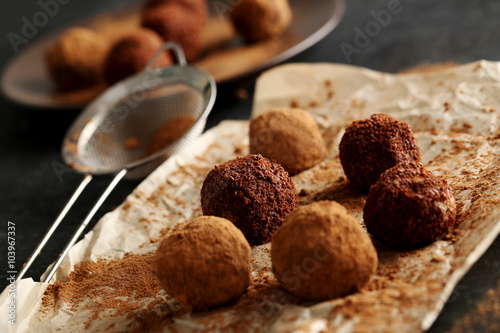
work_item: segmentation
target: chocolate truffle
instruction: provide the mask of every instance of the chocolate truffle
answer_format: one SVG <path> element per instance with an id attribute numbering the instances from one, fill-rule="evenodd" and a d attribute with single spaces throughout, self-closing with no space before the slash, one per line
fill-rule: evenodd
<path id="1" fill-rule="evenodd" d="M 182 136 L 193 126 L 196 121 L 195 117 L 187 115 L 179 115 L 181 116 L 176 116 L 168 120 L 153 136 L 153 137 L 149 143 L 144 154 L 144 157 L 154 154 L 159 151 L 160 151 L 174 142 Z"/>
<path id="2" fill-rule="evenodd" d="M 292 12 L 288 0 L 242 0 L 237 2 L 231 12 L 231 17 L 233 24 L 238 32 L 247 40 L 251 42 L 261 40 L 280 35 L 287 29 L 291 22 L 292 18 Z"/>
<path id="3" fill-rule="evenodd" d="M 278 164 L 260 155 L 249 155 L 237 158 L 216 166 L 211 170 L 204 181 L 201 192 L 201 203 L 203 214 L 223 217 L 233 222 L 243 233 L 251 245 L 259 245 L 269 242 L 273 234 L 288 214 L 297 207 L 297 196 L 294 185 L 287 172 Z"/>
<path id="4" fill-rule="evenodd" d="M 165 42 L 176 42 L 182 47 L 187 61 L 193 61 L 198 57 L 201 51 L 201 28 L 202 26 L 195 16 L 178 3 L 172 3 L 155 8 L 145 12 L 142 19 L 142 26 L 150 29 L 158 33 Z"/>
<path id="5" fill-rule="evenodd" d="M 325 144 L 315 121 L 310 114 L 301 109 L 273 109 L 253 119 L 250 123 L 250 153 L 254 154 L 258 153 L 281 164 L 292 176 L 321 162 L 326 157 L 326 151 Z"/>
<path id="6" fill-rule="evenodd" d="M 92 86 L 101 81 L 102 77 L 102 68 L 108 47 L 107 43 L 100 35 L 89 29 L 77 27 L 69 29 L 60 36 L 53 45 L 48 48 L 45 59 L 48 73 L 60 91 L 69 91 L 76 90 Z"/>
<path id="7" fill-rule="evenodd" d="M 436 176 L 424 168 L 420 163 L 413 162 L 399 164 L 383 173 L 378 180 L 371 188 L 364 209 L 364 221 L 368 231 L 374 238 L 383 242 L 392 247 L 406 249 L 411 249 L 427 245 L 440 238 L 455 224 L 456 212 L 456 206 L 452 191 L 446 181 Z"/>
<path id="8" fill-rule="evenodd" d="M 390 116 L 385 114 L 375 114 L 367 119 L 353 122 L 351 125 L 347 127 L 339 145 L 339 151 L 341 163 L 345 173 L 354 188 L 362 192 L 368 192 L 370 186 L 374 184 L 383 172 L 401 162 L 410 161 L 419 162 L 421 155 L 412 131 L 409 125 Z"/>
<path id="9" fill-rule="evenodd" d="M 154 32 L 148 29 L 141 28 L 125 36 L 116 43 L 108 55 L 105 64 L 105 74 L 106 80 L 109 84 L 113 84 L 127 77 L 140 72 L 144 69 L 163 43 L 162 39 Z M 169 52 L 163 52 L 155 63 L 155 67 L 163 67 L 171 65 L 173 62 Z"/>
<path id="10" fill-rule="evenodd" d="M 154 268 L 165 291 L 185 307 L 191 310 L 204 310 L 211 309 L 238 299 L 246 290 L 250 282 L 251 266 L 251 248 L 242 233 L 229 221 L 225 219 L 211 216 L 202 216 L 180 225 L 171 232 L 162 242 L 156 253 Z"/>
<path id="11" fill-rule="evenodd" d="M 192 14 L 196 16 L 201 25 L 203 25 L 207 22 L 209 14 L 208 13 L 208 8 L 205 0 L 147 0 L 144 6 L 144 10 L 145 12 L 149 10 L 161 7 L 169 4 L 174 3 L 178 4 L 183 7 Z"/>
<path id="12" fill-rule="evenodd" d="M 376 270 L 378 260 L 376 251 L 368 235 L 342 205 L 332 201 L 319 201 L 306 206 L 301 206 L 288 216 L 283 224 L 273 236 L 271 250 L 271 255 L 273 271 L 281 285 L 291 293 L 303 298 L 313 300 L 325 300 L 345 296 L 358 290 L 367 283 Z"/>

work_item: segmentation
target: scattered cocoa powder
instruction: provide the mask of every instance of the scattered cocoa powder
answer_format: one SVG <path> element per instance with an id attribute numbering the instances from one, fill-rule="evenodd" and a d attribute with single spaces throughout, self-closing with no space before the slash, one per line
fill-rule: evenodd
<path id="1" fill-rule="evenodd" d="M 500 281 L 499 279 L 497 289 L 489 289 L 485 294 L 482 300 L 457 323 L 448 333 L 457 333 L 480 332 L 489 333 L 500 332 Z"/>
<path id="2" fill-rule="evenodd" d="M 87 310 L 91 313 L 85 327 L 86 329 L 90 328 L 94 320 L 101 317 L 112 316 L 134 315 L 135 311 L 140 310 L 140 306 L 134 301 L 147 297 L 151 297 L 153 301 L 149 304 L 149 308 L 160 301 L 155 298 L 162 289 L 159 280 L 152 270 L 153 252 L 143 255 L 127 254 L 122 259 L 109 261 L 102 259 L 95 261 L 88 260 L 75 265 L 66 282 L 57 281 L 48 287 L 42 299 L 42 306 L 41 311 L 45 313 L 65 307 L 70 311 L 82 311 Z M 111 314 L 108 310 L 110 309 L 116 310 Z"/>

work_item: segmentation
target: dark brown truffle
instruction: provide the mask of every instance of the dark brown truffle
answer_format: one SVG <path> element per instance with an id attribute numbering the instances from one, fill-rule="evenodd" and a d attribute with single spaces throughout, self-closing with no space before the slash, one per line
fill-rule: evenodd
<path id="1" fill-rule="evenodd" d="M 231 17 L 233 24 L 238 32 L 249 41 L 257 41 L 280 35 L 287 29 L 291 22 L 292 18 L 292 12 L 288 0 L 239 0 L 234 6 L 231 12 Z"/>
<path id="2" fill-rule="evenodd" d="M 412 162 L 399 164 L 383 173 L 378 181 L 371 188 L 364 209 L 364 221 L 368 231 L 376 239 L 396 248 L 411 249 L 427 245 L 443 236 L 455 223 L 456 213 L 455 201 L 451 190 L 446 181 L 436 176 L 426 169 L 419 163 Z"/>
<path id="3" fill-rule="evenodd" d="M 368 235 L 344 207 L 334 201 L 320 201 L 298 208 L 288 216 L 283 224 L 273 236 L 271 253 L 273 272 L 283 287 L 293 294 L 310 300 L 325 300 L 345 296 L 358 290 L 367 283 L 376 270 L 378 260 L 376 251 Z"/>
<path id="4" fill-rule="evenodd" d="M 297 196 L 294 185 L 287 172 L 278 164 L 260 155 L 246 155 L 226 162 L 213 168 L 206 177 L 201 190 L 201 202 L 203 214 L 223 217 L 233 222 L 243 233 L 251 245 L 259 245 L 269 242 L 273 234 L 288 214 L 297 207 Z"/>
<path id="5" fill-rule="evenodd" d="M 78 27 L 69 29 L 62 34 L 53 45 L 49 47 L 46 53 L 46 64 L 49 75 L 57 86 L 59 90 L 66 91 L 76 90 L 92 86 L 96 84 L 102 80 L 102 68 L 105 57 L 108 50 L 108 46 L 105 40 L 92 30 Z"/>
<path id="6" fill-rule="evenodd" d="M 353 186 L 360 191 L 364 192 L 368 192 L 370 186 L 374 184 L 383 172 L 401 162 L 420 161 L 420 151 L 418 147 L 412 131 L 409 125 L 390 116 L 385 114 L 375 114 L 367 119 L 353 122 L 345 131 L 340 143 L 339 150 L 340 158 L 345 174 Z"/>
<path id="7" fill-rule="evenodd" d="M 148 29 L 141 28 L 136 31 L 127 35 L 118 41 L 109 53 L 105 63 L 105 74 L 106 80 L 109 84 L 113 84 L 127 77 L 140 72 L 145 69 L 146 66 L 163 43 L 162 39 L 154 32 Z M 169 53 L 165 52 L 156 60 L 155 67 L 163 67 L 171 65 L 173 61 Z"/>
<path id="8" fill-rule="evenodd" d="M 253 119 L 250 124 L 250 153 L 257 153 L 261 154 L 265 157 L 275 160 L 279 163 L 292 175 L 296 174 L 321 162 L 326 157 L 326 150 L 324 142 L 318 127 L 315 121 L 311 115 L 302 109 L 273 109 Z"/>
<path id="9" fill-rule="evenodd" d="M 172 3 L 155 8 L 145 12 L 142 19 L 142 26 L 157 32 L 164 41 L 176 42 L 183 48 L 187 61 L 193 61 L 198 57 L 201 51 L 201 25 L 194 14 L 193 15 L 182 6 L 177 3 Z"/>
<path id="10" fill-rule="evenodd" d="M 171 232 L 162 242 L 156 253 L 154 268 L 166 292 L 177 300 L 186 308 L 196 310 L 207 310 L 238 299 L 246 290 L 250 282 L 251 266 L 251 251 L 250 246 L 241 232 L 229 221 L 225 219 L 211 216 L 202 216 L 180 225 Z"/>
<path id="11" fill-rule="evenodd" d="M 178 4 L 183 7 L 192 14 L 196 16 L 201 25 L 203 25 L 207 22 L 209 14 L 208 13 L 208 8 L 205 0 L 147 0 L 144 6 L 144 10 L 145 12 L 149 10 L 161 7 L 169 4 L 174 3 Z"/>

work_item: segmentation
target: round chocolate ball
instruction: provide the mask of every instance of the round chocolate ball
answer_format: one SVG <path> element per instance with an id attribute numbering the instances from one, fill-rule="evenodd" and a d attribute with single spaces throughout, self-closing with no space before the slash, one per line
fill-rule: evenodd
<path id="1" fill-rule="evenodd" d="M 315 121 L 311 115 L 302 109 L 273 109 L 253 119 L 250 123 L 250 153 L 254 154 L 258 153 L 281 164 L 292 176 L 313 166 L 321 162 L 326 157 L 326 147 L 318 127 Z"/>
<path id="2" fill-rule="evenodd" d="M 362 192 L 368 192 L 370 188 L 378 179 L 383 172 L 401 162 L 420 161 L 421 155 L 412 131 L 409 125 L 386 114 L 374 114 L 370 118 L 358 121 L 354 121 L 351 125 L 347 127 L 339 145 L 339 153 L 342 166 L 347 177 L 353 187 Z"/>
<path id="3" fill-rule="evenodd" d="M 178 3 L 172 3 L 154 8 L 145 12 L 142 19 L 142 26 L 150 29 L 156 32 L 166 42 L 174 42 L 179 44 L 183 49 L 187 61 L 192 61 L 196 59 L 201 52 L 201 22 L 191 13 Z"/>
<path id="4" fill-rule="evenodd" d="M 236 3 L 231 11 L 231 17 L 233 24 L 238 32 L 249 41 L 257 41 L 280 35 L 287 29 L 291 22 L 292 18 L 292 12 L 288 0 L 241 0 Z"/>
<path id="5" fill-rule="evenodd" d="M 238 299 L 246 290 L 250 282 L 251 274 L 251 248 L 242 233 L 229 221 L 225 219 L 211 216 L 202 216 L 180 225 L 171 232 L 161 243 L 156 253 L 154 268 L 165 291 L 185 307 L 191 310 L 204 310 L 211 309 Z"/>
<path id="6" fill-rule="evenodd" d="M 456 215 L 456 205 L 451 189 L 445 180 L 438 177 L 426 169 L 419 163 L 412 162 L 399 164 L 383 173 L 378 180 L 371 188 L 364 209 L 364 221 L 368 231 L 374 238 L 383 242 L 392 247 L 406 249 L 412 249 L 427 245 L 442 237 L 455 223 Z"/>
<path id="7" fill-rule="evenodd" d="M 144 11 L 146 11 L 164 6 L 173 3 L 175 3 L 183 7 L 192 14 L 196 16 L 201 25 L 205 24 L 207 22 L 209 14 L 207 4 L 205 0 L 147 0 L 144 6 Z"/>
<path id="8" fill-rule="evenodd" d="M 273 236 L 271 248 L 271 254 L 273 271 L 281 285 L 291 293 L 303 298 L 313 300 L 325 300 L 345 296 L 358 290 L 368 282 L 376 270 L 378 260 L 376 251 L 368 235 L 342 205 L 332 201 L 319 201 L 306 206 L 301 206 L 288 216 L 283 224 Z"/>
<path id="9" fill-rule="evenodd" d="M 45 56 L 46 64 L 49 75 L 57 86 L 60 91 L 69 91 L 76 90 L 92 86 L 100 82 L 102 78 L 102 68 L 105 57 L 108 50 L 108 44 L 102 37 L 90 29 L 77 27 L 69 29 L 62 34 L 48 49 Z"/>
<path id="10" fill-rule="evenodd" d="M 113 47 L 106 58 L 105 67 L 105 74 L 106 80 L 110 85 L 137 73 L 142 72 L 163 43 L 162 39 L 154 32 L 148 29 L 140 28 L 120 39 Z M 157 60 L 154 67 L 163 67 L 171 65 L 173 61 L 169 53 L 164 51 Z"/>
<path id="11" fill-rule="evenodd" d="M 249 155 L 237 158 L 216 166 L 211 170 L 204 181 L 201 191 L 201 203 L 203 214 L 219 216 L 227 219 L 234 223 L 243 233 L 252 246 L 259 245 L 269 242 L 273 234 L 288 214 L 297 207 L 297 196 L 293 182 L 286 171 L 278 164 L 260 155 Z"/>

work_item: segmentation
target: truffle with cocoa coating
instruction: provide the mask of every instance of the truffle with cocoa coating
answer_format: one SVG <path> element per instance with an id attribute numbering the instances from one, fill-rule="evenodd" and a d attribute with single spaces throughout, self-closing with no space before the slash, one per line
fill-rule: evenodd
<path id="1" fill-rule="evenodd" d="M 251 248 L 242 233 L 229 221 L 222 218 L 210 216 L 201 216 L 178 226 L 162 241 L 160 246 L 157 250 L 154 263 L 154 268 L 165 291 L 185 307 L 191 310 L 204 310 L 211 309 L 236 300 L 245 292 L 250 282 L 251 266 Z"/>
<path id="2" fill-rule="evenodd" d="M 162 45 L 164 41 L 153 31 L 148 29 L 140 28 L 122 38 L 113 46 L 106 59 L 105 66 L 105 76 L 108 84 L 113 84 L 125 78 L 143 71 L 154 55 Z M 171 65 L 173 62 L 172 58 L 168 52 L 164 52 L 159 57 L 156 62 L 154 67 L 163 67 Z"/>
<path id="3" fill-rule="evenodd" d="M 311 115 L 302 109 L 295 108 L 293 109 L 273 109 L 251 120 L 250 125 L 250 153 L 254 154 L 258 153 L 281 164 L 291 175 L 296 174 L 321 162 L 326 157 L 326 147 L 318 127 L 315 121 Z"/>
<path id="4" fill-rule="evenodd" d="M 271 253 L 273 271 L 281 285 L 291 293 L 303 298 L 313 300 L 325 300 L 345 296 L 362 288 L 376 271 L 378 260 L 376 251 L 369 236 L 343 206 L 333 201 L 319 201 L 306 206 L 301 206 L 289 215 L 272 238 Z"/>
<path id="5" fill-rule="evenodd" d="M 178 4 L 183 7 L 192 14 L 196 16 L 201 25 L 203 25 L 207 22 L 209 14 L 208 13 L 208 8 L 207 4 L 205 0 L 146 0 L 144 7 L 144 11 L 146 11 L 161 7 L 169 4 L 174 3 Z"/>
<path id="6" fill-rule="evenodd" d="M 347 177 L 353 187 L 362 192 L 368 192 L 370 186 L 374 184 L 383 172 L 401 162 L 420 161 L 421 155 L 412 131 L 409 125 L 386 114 L 374 114 L 370 118 L 358 121 L 354 121 L 351 125 L 347 127 L 339 145 L 339 153 L 342 166 Z"/>
<path id="7" fill-rule="evenodd" d="M 180 115 L 171 118 L 161 126 L 159 130 L 154 134 L 147 147 L 142 157 L 146 157 L 154 154 L 169 146 L 186 133 L 196 122 L 196 118 L 192 116 L 188 115 Z"/>
<path id="8" fill-rule="evenodd" d="M 273 234 L 288 214 L 297 207 L 297 196 L 293 182 L 282 166 L 259 155 L 246 155 L 226 162 L 216 166 L 210 171 L 203 183 L 201 194 L 201 203 L 203 214 L 223 217 L 233 222 L 243 233 L 252 246 L 259 245 L 269 242 Z"/>
<path id="9" fill-rule="evenodd" d="M 371 188 L 364 209 L 364 221 L 368 231 L 374 238 L 383 242 L 392 247 L 406 249 L 412 249 L 427 245 L 442 237 L 455 224 L 456 214 L 456 206 L 452 191 L 446 181 L 436 176 L 431 172 L 425 169 L 421 163 L 412 162 L 399 164 L 383 173 L 378 180 Z"/>
<path id="10" fill-rule="evenodd" d="M 197 18 L 178 3 L 169 3 L 169 4 L 154 8 L 145 12 L 142 19 L 142 26 L 150 29 L 158 33 L 165 42 L 174 42 L 179 44 L 183 50 L 187 61 L 192 61 L 196 59 L 201 52 L 202 43 L 201 42 L 201 25 Z"/>
<path id="11" fill-rule="evenodd" d="M 237 2 L 231 11 L 231 19 L 237 31 L 249 41 L 257 41 L 281 35 L 287 29 L 291 22 L 292 18 L 292 12 L 288 0 L 242 0 Z"/>
<path id="12" fill-rule="evenodd" d="M 76 27 L 67 30 L 58 38 L 54 44 L 49 47 L 45 55 L 46 65 L 49 75 L 60 91 L 71 91 L 89 87 L 99 83 L 102 79 L 102 67 L 108 48 L 106 40 L 92 30 L 85 28 Z"/>

